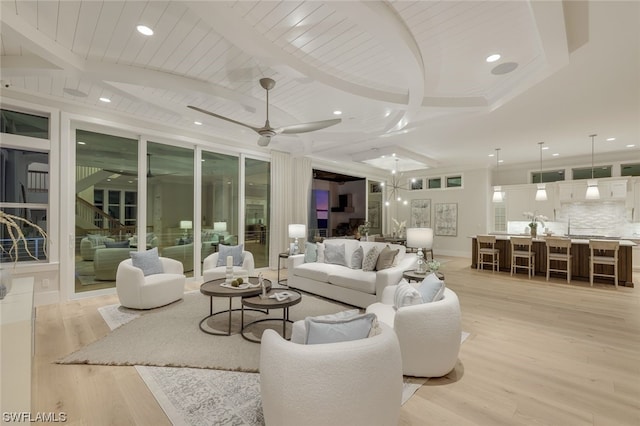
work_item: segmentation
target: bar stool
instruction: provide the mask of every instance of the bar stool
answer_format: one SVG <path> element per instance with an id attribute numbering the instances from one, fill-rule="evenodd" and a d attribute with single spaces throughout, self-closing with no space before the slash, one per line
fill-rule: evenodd
<path id="1" fill-rule="evenodd" d="M 527 269 L 529 280 L 535 273 L 535 252 L 532 251 L 532 246 L 533 242 L 532 237 L 517 237 L 514 236 L 510 237 L 511 249 L 511 269 L 510 274 L 512 275 L 517 268 L 522 268 Z M 517 260 L 518 258 L 526 259 L 527 263 L 526 265 L 518 265 Z"/>
<path id="2" fill-rule="evenodd" d="M 593 286 L 594 276 L 609 277 L 614 278 L 616 289 L 618 286 L 618 261 L 619 241 L 601 240 L 589 240 L 590 256 L 590 285 Z M 595 270 L 595 266 L 596 264 L 613 266 L 614 274 L 596 273 Z"/>
<path id="3" fill-rule="evenodd" d="M 486 235 L 476 235 L 477 245 L 477 269 L 482 269 L 485 264 L 491 265 L 493 270 L 499 271 L 499 249 L 495 249 L 496 240 L 496 236 Z M 485 261 L 485 256 L 491 256 L 491 262 Z"/>
<path id="4" fill-rule="evenodd" d="M 546 276 L 546 280 L 549 281 L 550 272 L 555 272 L 566 273 L 567 279 L 567 283 L 571 283 L 571 272 L 572 256 L 570 252 L 571 250 L 571 239 L 564 237 L 551 237 L 549 236 L 545 238 L 547 253 Z M 564 262 L 565 269 L 561 269 L 559 265 L 557 268 L 551 268 L 551 261 Z"/>

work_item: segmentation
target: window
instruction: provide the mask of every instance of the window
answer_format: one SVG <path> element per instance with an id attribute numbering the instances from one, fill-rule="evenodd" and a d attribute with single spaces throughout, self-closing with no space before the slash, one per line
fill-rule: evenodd
<path id="1" fill-rule="evenodd" d="M 437 189 L 442 187 L 442 180 L 439 176 L 438 178 L 429 178 L 428 181 L 428 188 L 431 189 Z"/>
<path id="2" fill-rule="evenodd" d="M 459 176 L 452 176 L 446 177 L 446 187 L 449 188 L 458 187 L 462 187 L 462 176 L 458 175 Z"/>
<path id="3" fill-rule="evenodd" d="M 412 190 L 422 190 L 423 188 L 423 179 L 421 178 L 414 178 L 410 180 L 409 184 L 409 188 Z"/>
<path id="4" fill-rule="evenodd" d="M 6 213 L 26 220 L 48 232 L 47 221 L 49 204 L 48 179 L 38 185 L 35 191 L 32 187 L 36 183 L 30 183 L 30 170 L 37 170 L 48 175 L 49 159 L 48 153 L 29 150 L 6 148 L 1 148 L 0 153 L 0 208 Z M 5 225 L 0 227 L 0 243 L 3 249 L 0 255 L 0 262 L 16 260 L 20 261 L 47 260 L 44 249 L 45 240 L 36 227 L 17 220 L 21 232 L 25 235 L 26 246 L 20 243 L 17 253 L 8 253 L 14 243 Z"/>
<path id="5" fill-rule="evenodd" d="M 572 175 L 574 180 L 587 179 L 592 179 L 592 167 L 587 168 L 578 168 L 572 169 Z M 593 168 L 593 178 L 606 178 L 612 176 L 612 166 L 597 166 Z"/>
<path id="6" fill-rule="evenodd" d="M 640 163 L 637 163 L 633 164 L 622 164 L 621 167 L 621 176 L 640 176 Z"/>
<path id="7" fill-rule="evenodd" d="M 558 181 L 565 181 L 565 169 L 560 169 L 556 170 L 544 171 L 542 173 L 542 183 L 546 183 Z M 531 175 L 531 183 L 541 183 L 540 178 L 540 172 L 533 172 Z"/>
<path id="8" fill-rule="evenodd" d="M 0 132 L 5 133 L 26 136 L 41 139 L 49 139 L 49 118 L 41 116 L 2 109 L 0 111 Z"/>

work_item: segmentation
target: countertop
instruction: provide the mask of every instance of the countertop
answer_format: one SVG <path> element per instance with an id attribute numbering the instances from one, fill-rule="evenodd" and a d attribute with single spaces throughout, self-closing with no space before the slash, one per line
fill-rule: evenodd
<path id="1" fill-rule="evenodd" d="M 597 240 L 619 241 L 621 246 L 635 246 L 639 244 L 631 240 L 627 239 L 621 239 L 609 237 L 605 238 L 593 238 Z M 524 234 L 488 234 L 491 235 L 495 235 L 497 240 L 510 240 L 510 236 L 529 236 Z M 572 244 L 588 244 L 590 239 L 580 238 L 571 238 Z M 533 239 L 534 242 L 545 242 L 544 236 L 539 236 Z M 476 235 L 474 235 L 469 238 L 476 238 Z"/>

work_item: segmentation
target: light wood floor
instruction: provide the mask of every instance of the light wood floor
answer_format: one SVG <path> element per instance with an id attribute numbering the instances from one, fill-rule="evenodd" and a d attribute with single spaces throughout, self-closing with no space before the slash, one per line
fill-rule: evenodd
<path id="1" fill-rule="evenodd" d="M 592 288 L 586 282 L 574 282 L 570 285 L 558 278 L 547 283 L 542 276 L 528 280 L 524 274 L 512 279 L 507 273 L 471 270 L 469 259 L 454 259 L 442 266 L 447 285 L 457 293 L 461 302 L 464 330 L 472 333 L 461 348 L 456 369 L 444 378 L 430 379 L 402 409 L 400 425 L 640 425 L 640 289 L 597 285 Z M 32 412 L 67 412 L 68 424 L 105 425 L 164 425 L 170 423 L 133 367 L 55 365 L 53 361 L 107 334 L 108 328 L 97 312 L 97 307 L 118 302 L 115 295 L 39 307 L 37 313 Z M 637 273 L 633 282 L 640 284 Z"/>

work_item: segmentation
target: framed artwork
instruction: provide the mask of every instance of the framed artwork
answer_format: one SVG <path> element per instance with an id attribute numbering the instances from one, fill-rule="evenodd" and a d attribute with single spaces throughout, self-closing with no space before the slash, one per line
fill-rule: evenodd
<path id="1" fill-rule="evenodd" d="M 427 227 L 427 228 L 431 226 L 431 199 L 415 199 L 411 200 L 410 223 L 410 227 Z"/>
<path id="2" fill-rule="evenodd" d="M 370 224 L 370 228 L 375 229 L 379 229 L 381 223 L 380 219 L 381 213 L 381 205 L 380 201 L 370 200 L 368 204 L 368 220 Z"/>
<path id="3" fill-rule="evenodd" d="M 434 234 L 440 236 L 457 236 L 457 203 L 436 203 L 434 207 L 435 219 L 435 225 Z"/>

